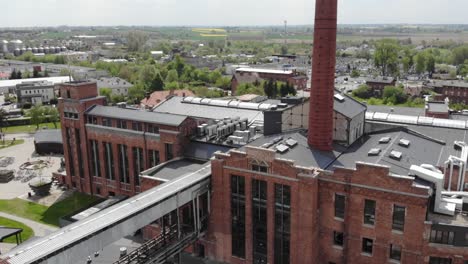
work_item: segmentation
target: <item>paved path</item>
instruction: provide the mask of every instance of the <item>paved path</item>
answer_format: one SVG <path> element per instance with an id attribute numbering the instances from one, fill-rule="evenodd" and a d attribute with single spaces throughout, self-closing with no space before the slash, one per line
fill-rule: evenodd
<path id="1" fill-rule="evenodd" d="M 29 219 L 27 219 L 13 215 L 2 212 L 0 212 L 0 216 L 3 217 L 8 218 L 15 221 L 20 222 L 32 228 L 36 237 L 42 237 L 53 232 L 59 228 L 39 223 Z M 1 254 L 3 254 L 7 252 L 17 245 L 12 244 L 0 243 L 0 250 Z"/>

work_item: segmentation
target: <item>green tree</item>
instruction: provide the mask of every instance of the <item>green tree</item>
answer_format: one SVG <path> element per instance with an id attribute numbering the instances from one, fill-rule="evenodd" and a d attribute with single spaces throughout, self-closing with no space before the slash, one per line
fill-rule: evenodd
<path id="1" fill-rule="evenodd" d="M 157 72 L 154 79 L 153 79 L 149 88 L 150 91 L 160 91 L 164 90 L 165 83 L 164 82 L 160 72 Z"/>
<path id="2" fill-rule="evenodd" d="M 398 55 L 400 47 L 397 41 L 389 39 L 384 39 L 376 42 L 376 49 L 374 55 L 374 61 L 375 65 L 381 69 L 382 76 L 388 76 L 388 74 L 395 74 L 397 70 L 398 66 Z"/>
<path id="3" fill-rule="evenodd" d="M 108 102 L 111 102 L 112 93 L 112 89 L 108 88 L 102 88 L 99 90 L 99 94 L 102 96 L 105 96 L 106 97 Z"/>
<path id="4" fill-rule="evenodd" d="M 383 91 L 383 98 L 384 102 L 390 103 L 394 105 L 399 104 L 405 103 L 408 99 L 408 95 L 406 94 L 405 93 L 403 88 L 401 87 L 390 86 L 386 86 Z"/>
<path id="5" fill-rule="evenodd" d="M 60 119 L 59 115 L 59 111 L 54 107 L 45 107 L 43 108 L 44 114 L 45 115 L 49 116 L 48 117 L 49 122 L 51 122 L 53 123 L 55 128 L 57 129 L 57 123 L 58 123 Z"/>
<path id="6" fill-rule="evenodd" d="M 144 85 L 138 84 L 130 88 L 129 88 L 128 92 L 129 100 L 133 102 L 134 103 L 139 103 L 145 96 L 145 90 L 143 86 Z"/>
<path id="7" fill-rule="evenodd" d="M 21 71 L 18 71 L 16 76 L 17 78 L 15 79 L 22 79 L 23 78 L 22 73 Z"/>
<path id="8" fill-rule="evenodd" d="M 281 54 L 283 55 L 287 55 L 288 53 L 288 46 L 286 45 L 282 45 L 281 48 Z"/>
<path id="9" fill-rule="evenodd" d="M 209 79 L 210 83 L 215 84 L 218 79 L 222 77 L 222 75 L 220 71 L 219 70 L 216 70 L 212 71 L 209 75 Z"/>
<path id="10" fill-rule="evenodd" d="M 151 65 L 145 65 L 140 71 L 139 77 L 139 81 L 143 84 L 145 89 L 148 90 L 151 86 L 153 81 L 156 77 L 156 72 L 157 74 L 155 67 Z"/>
<path id="11" fill-rule="evenodd" d="M 44 110 L 42 106 L 37 105 L 35 106 L 34 106 L 30 109 L 28 114 L 31 119 L 31 124 L 36 125 L 36 129 L 39 129 L 39 125 L 43 122 L 44 114 Z"/>
<path id="12" fill-rule="evenodd" d="M 232 78 L 225 77 L 221 77 L 217 79 L 215 83 L 215 86 L 225 90 L 227 90 L 231 88 L 231 80 Z"/>
<path id="13" fill-rule="evenodd" d="M 280 86 L 280 93 L 281 97 L 285 97 L 289 94 L 289 90 L 290 90 L 287 83 L 282 83 Z"/>
<path id="14" fill-rule="evenodd" d="M 7 118 L 7 113 L 5 109 L 1 108 L 0 109 L 0 131 L 3 131 L 3 127 L 5 126 L 5 122 Z"/>
<path id="15" fill-rule="evenodd" d="M 16 68 L 15 70 L 14 68 L 10 75 L 9 79 L 12 80 L 18 79 L 17 76 Z"/>
<path id="16" fill-rule="evenodd" d="M 116 95 L 112 95 L 111 98 L 112 103 L 116 104 L 117 103 L 123 102 L 125 101 L 125 97 L 123 95 L 117 94 Z"/>
<path id="17" fill-rule="evenodd" d="M 274 86 L 274 81 L 271 79 L 264 83 L 264 92 L 267 97 L 268 95 L 268 98 L 274 98 L 276 94 L 276 91 L 274 91 L 275 87 Z"/>
<path id="18" fill-rule="evenodd" d="M 435 71 L 435 62 L 436 62 L 434 57 L 431 53 L 426 59 L 426 70 L 432 77 L 432 75 Z"/>
<path id="19" fill-rule="evenodd" d="M 166 83 L 178 82 L 179 81 L 179 77 L 178 72 L 174 69 L 169 71 L 165 80 Z"/>
<path id="20" fill-rule="evenodd" d="M 146 43 L 148 39 L 148 35 L 142 32 L 138 31 L 133 31 L 127 34 L 127 40 L 128 50 L 131 52 L 135 52 L 142 51 L 144 46 Z"/>
<path id="21" fill-rule="evenodd" d="M 416 68 L 416 72 L 419 74 L 421 74 L 425 72 L 426 68 L 426 58 L 424 53 L 420 52 L 415 56 Z"/>
<path id="22" fill-rule="evenodd" d="M 364 84 L 362 85 L 360 85 L 357 89 L 353 90 L 353 96 L 355 96 L 362 99 L 367 99 L 371 97 L 372 95 L 372 91 L 370 87 Z"/>
<path id="23" fill-rule="evenodd" d="M 354 71 L 353 69 L 350 76 L 353 78 L 357 78 L 360 77 L 360 72 L 358 70 L 354 69 Z"/>

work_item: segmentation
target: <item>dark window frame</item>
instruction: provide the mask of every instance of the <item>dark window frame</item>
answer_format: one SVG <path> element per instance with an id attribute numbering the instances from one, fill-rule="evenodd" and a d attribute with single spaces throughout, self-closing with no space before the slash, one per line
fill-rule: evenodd
<path id="1" fill-rule="evenodd" d="M 344 234 L 343 232 L 333 231 L 333 245 L 343 247 L 344 245 Z"/>
<path id="2" fill-rule="evenodd" d="M 344 219 L 345 215 L 346 201 L 346 196 L 338 193 L 335 193 L 334 198 L 334 216 L 335 218 Z"/>
<path id="3" fill-rule="evenodd" d="M 376 202 L 375 200 L 365 199 L 364 211 L 363 216 L 363 220 L 364 224 L 374 226 L 375 224 L 375 216 L 376 206 Z"/>
<path id="4" fill-rule="evenodd" d="M 372 255 L 373 253 L 373 246 L 374 240 L 370 238 L 362 238 L 362 253 Z"/>
<path id="5" fill-rule="evenodd" d="M 390 253 L 389 258 L 392 260 L 401 261 L 401 259 L 402 247 L 398 245 L 390 244 Z"/>

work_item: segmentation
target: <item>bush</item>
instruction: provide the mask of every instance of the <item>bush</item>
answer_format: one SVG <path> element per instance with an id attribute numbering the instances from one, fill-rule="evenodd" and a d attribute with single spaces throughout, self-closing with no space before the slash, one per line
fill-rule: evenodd
<path id="1" fill-rule="evenodd" d="M 388 86 L 384 88 L 383 95 L 384 102 L 388 104 L 396 105 L 397 104 L 401 104 L 406 102 L 408 98 L 408 95 L 404 93 L 404 89 L 400 87 Z"/>
<path id="2" fill-rule="evenodd" d="M 360 76 L 360 72 L 357 70 L 353 70 L 351 73 L 350 77 L 355 78 L 361 77 Z"/>
<path id="3" fill-rule="evenodd" d="M 23 104 L 23 109 L 31 109 L 32 108 L 32 104 L 28 102 L 27 102 Z"/>
<path id="4" fill-rule="evenodd" d="M 371 97 L 372 95 L 372 91 L 369 86 L 365 85 L 362 85 L 357 88 L 359 89 L 354 90 L 353 93 L 354 96 L 364 99 L 367 99 Z"/>

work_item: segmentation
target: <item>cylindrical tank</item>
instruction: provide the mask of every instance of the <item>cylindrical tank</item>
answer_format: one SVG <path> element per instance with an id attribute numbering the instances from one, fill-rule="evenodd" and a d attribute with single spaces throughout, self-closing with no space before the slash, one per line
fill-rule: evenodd
<path id="1" fill-rule="evenodd" d="M 21 48 L 20 53 L 21 54 L 23 54 L 27 52 L 27 49 L 25 48 Z"/>
<path id="2" fill-rule="evenodd" d="M 28 47 L 27 50 L 27 52 L 32 52 L 34 50 L 30 47 Z"/>
<path id="3" fill-rule="evenodd" d="M 38 53 L 38 48 L 37 47 L 33 47 L 32 50 L 33 53 Z"/>
<path id="4" fill-rule="evenodd" d="M 44 53 L 44 47 L 39 47 L 38 49 L 38 53 Z"/>
<path id="5" fill-rule="evenodd" d="M 15 48 L 17 49 L 14 49 L 14 55 L 17 56 L 21 55 L 21 50 L 19 48 Z"/>
<path id="6" fill-rule="evenodd" d="M 67 50 L 68 49 L 64 46 L 62 46 L 61 49 L 62 52 Z"/>
<path id="7" fill-rule="evenodd" d="M 61 52 L 61 48 L 59 46 L 55 47 L 55 49 L 56 53 L 60 53 Z"/>
<path id="8" fill-rule="evenodd" d="M 45 54 L 49 54 L 50 53 L 50 49 L 47 45 L 45 48 L 44 46 L 44 52 Z"/>

